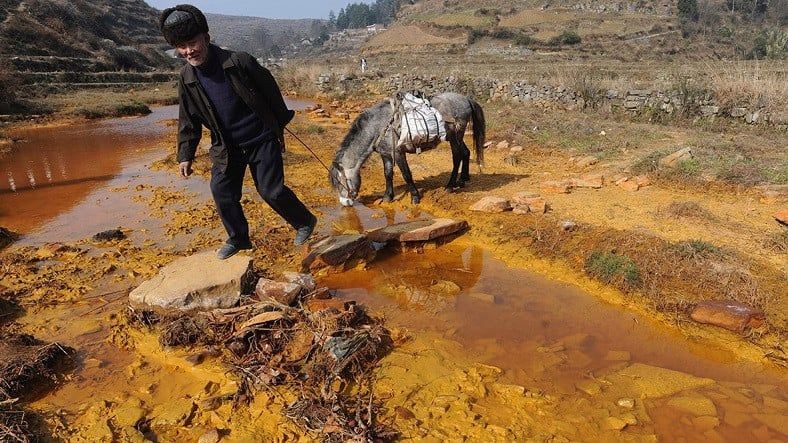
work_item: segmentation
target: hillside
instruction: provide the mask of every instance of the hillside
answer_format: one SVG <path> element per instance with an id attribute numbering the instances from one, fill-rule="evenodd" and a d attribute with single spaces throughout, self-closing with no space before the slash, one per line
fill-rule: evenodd
<path id="1" fill-rule="evenodd" d="M 157 11 L 142 0 L 0 0 L 0 53 L 12 60 L 14 68 L 21 71 L 100 71 L 123 70 L 142 71 L 169 66 L 170 62 L 162 51 L 164 43 L 156 26 Z M 47 57 L 59 57 L 54 60 Z"/>
<path id="2" fill-rule="evenodd" d="M 312 19 L 300 19 L 292 20 L 222 15 L 218 14 L 206 14 L 212 38 L 216 43 L 233 49 L 246 51 L 257 56 L 276 55 L 292 53 L 310 44 L 304 40 L 315 40 L 327 32 L 325 21 Z"/>
<path id="3" fill-rule="evenodd" d="M 389 35 L 381 35 L 363 49 L 368 53 L 411 51 L 429 52 L 436 49 L 446 50 L 444 43 L 429 43 L 436 41 L 454 40 L 455 44 L 447 48 L 452 52 L 474 52 L 488 54 L 558 51 L 594 56 L 606 56 L 624 61 L 686 57 L 692 59 L 736 59 L 759 58 L 785 59 L 788 54 L 788 0 L 779 0 L 766 3 L 755 0 L 732 2 L 725 0 L 689 0 L 695 9 L 680 11 L 676 0 L 609 1 L 565 0 L 545 1 L 483 0 L 425 0 L 402 5 L 396 23 L 391 29 L 390 36 L 396 45 L 383 45 Z M 422 32 L 410 34 L 397 25 L 418 26 Z M 423 32 L 439 38 L 425 40 Z M 457 44 L 457 38 L 465 41 Z"/>

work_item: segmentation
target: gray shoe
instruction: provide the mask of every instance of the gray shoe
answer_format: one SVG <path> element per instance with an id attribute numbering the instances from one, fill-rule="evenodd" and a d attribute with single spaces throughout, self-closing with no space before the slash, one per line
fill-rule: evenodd
<path id="1" fill-rule="evenodd" d="M 230 243 L 226 243 L 218 250 L 217 255 L 218 259 L 224 260 L 236 254 L 238 251 L 252 249 L 251 243 L 245 244 L 240 246 L 236 246 Z"/>
<path id="2" fill-rule="evenodd" d="M 313 214 L 310 220 L 307 225 L 298 228 L 296 234 L 295 238 L 294 243 L 297 246 L 304 244 L 312 234 L 315 227 L 317 223 L 317 219 Z"/>

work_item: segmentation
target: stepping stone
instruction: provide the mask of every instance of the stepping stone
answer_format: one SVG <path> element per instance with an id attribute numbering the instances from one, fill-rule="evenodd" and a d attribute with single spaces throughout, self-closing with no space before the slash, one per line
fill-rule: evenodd
<path id="1" fill-rule="evenodd" d="M 313 271 L 329 268 L 344 268 L 349 262 L 359 260 L 368 261 L 374 258 L 375 252 L 366 236 L 361 234 L 348 234 L 328 237 L 312 245 L 309 253 L 302 261 L 302 269 L 304 272 Z"/>
<path id="2" fill-rule="evenodd" d="M 690 374 L 640 363 L 636 363 L 608 376 L 607 380 L 624 392 L 638 395 L 643 398 L 657 398 L 666 396 L 689 389 L 693 389 L 714 384 L 714 379 L 696 377 Z"/>
<path id="3" fill-rule="evenodd" d="M 590 175 L 585 175 L 581 177 L 572 179 L 572 187 L 579 188 L 591 188 L 598 189 L 603 187 L 604 183 L 604 176 L 600 174 L 594 174 Z"/>
<path id="4" fill-rule="evenodd" d="M 253 261 L 249 256 L 237 255 L 221 261 L 217 258 L 215 252 L 211 251 L 177 259 L 160 270 L 156 276 L 144 282 L 130 293 L 129 298 L 133 303 L 185 310 L 200 309 L 228 308 L 237 304 L 240 298 L 241 279 Z"/>
<path id="5" fill-rule="evenodd" d="M 404 242 L 430 241 L 462 231 L 468 228 L 468 222 L 463 220 L 443 219 L 433 219 L 431 220 L 422 220 L 405 222 L 394 224 L 378 229 L 372 231 L 367 234 L 367 238 L 371 241 L 377 243 L 388 243 L 393 241 Z"/>

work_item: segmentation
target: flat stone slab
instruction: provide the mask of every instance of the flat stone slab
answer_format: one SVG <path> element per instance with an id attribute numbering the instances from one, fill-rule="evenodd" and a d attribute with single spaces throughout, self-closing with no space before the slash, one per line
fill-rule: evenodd
<path id="1" fill-rule="evenodd" d="M 486 212 L 493 213 L 509 211 L 512 207 L 508 199 L 495 196 L 485 196 L 468 208 L 472 211 Z"/>
<path id="2" fill-rule="evenodd" d="M 711 385 L 715 383 L 713 379 L 697 377 L 690 374 L 640 363 L 636 363 L 606 377 L 614 386 L 626 392 L 639 394 L 643 398 L 655 398 L 662 397 L 686 390 Z"/>
<path id="3" fill-rule="evenodd" d="M 712 300 L 700 302 L 691 313 L 691 318 L 697 322 L 706 324 L 710 324 L 724 328 L 736 332 L 742 332 L 749 328 L 757 328 L 763 325 L 765 321 L 765 315 L 763 311 L 745 304 L 730 300 Z"/>
<path id="4" fill-rule="evenodd" d="M 216 253 L 211 251 L 177 259 L 161 269 L 155 277 L 144 282 L 130 293 L 129 298 L 131 302 L 140 304 L 185 310 L 200 309 L 229 308 L 237 304 L 240 298 L 240 286 L 241 278 L 252 262 L 251 256 L 236 255 L 225 260 L 218 260 Z"/>
<path id="5" fill-rule="evenodd" d="M 367 261 L 374 258 L 375 253 L 371 246 L 370 242 L 365 235 L 359 234 L 348 234 L 328 237 L 312 245 L 311 249 L 307 256 L 302 260 L 302 267 L 305 272 L 318 270 L 333 267 L 343 267 L 349 262 L 355 260 L 363 260 Z"/>
<path id="6" fill-rule="evenodd" d="M 367 237 L 370 241 L 378 243 L 388 243 L 393 241 L 404 242 L 408 242 L 429 241 L 460 232 L 468 228 L 468 222 L 463 220 L 444 219 L 440 219 L 409 221 L 390 225 L 368 232 Z"/>

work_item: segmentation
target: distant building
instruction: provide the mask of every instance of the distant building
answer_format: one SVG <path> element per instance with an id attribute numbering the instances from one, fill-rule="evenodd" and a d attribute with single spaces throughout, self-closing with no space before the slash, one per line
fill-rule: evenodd
<path id="1" fill-rule="evenodd" d="M 366 31 L 369 33 L 376 33 L 378 32 L 385 31 L 385 25 L 381 24 L 373 24 L 366 27 Z"/>

